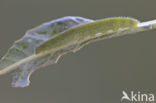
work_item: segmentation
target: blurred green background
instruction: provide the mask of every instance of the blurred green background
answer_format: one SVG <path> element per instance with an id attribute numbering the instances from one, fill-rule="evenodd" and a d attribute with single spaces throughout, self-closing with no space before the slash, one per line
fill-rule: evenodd
<path id="1" fill-rule="evenodd" d="M 59 60 L 58 64 L 50 66 L 46 68 L 38 70 L 32 75 L 31 80 L 31 85 L 26 88 L 12 88 L 10 82 L 11 84 L 11 76 L 9 75 L 0 76 L 0 103 L 119 103 L 122 96 L 122 90 L 129 92 L 132 90 L 136 91 L 140 91 L 144 93 L 154 93 L 156 96 L 156 46 L 155 48 L 156 40 L 156 29 L 151 31 L 143 32 L 128 36 L 118 37 L 97 42 L 89 45 L 82 49 L 78 52 L 73 54 L 68 54 L 64 56 Z M 100 19 L 108 17 L 121 16 L 126 16 L 135 18 L 141 21 L 146 21 L 156 19 L 155 6 L 156 2 L 155 0 L 0 0 L 0 57 L 2 57 L 15 40 L 19 39 L 24 35 L 25 31 L 41 24 L 42 23 L 65 16 L 80 16 L 92 19 Z"/>

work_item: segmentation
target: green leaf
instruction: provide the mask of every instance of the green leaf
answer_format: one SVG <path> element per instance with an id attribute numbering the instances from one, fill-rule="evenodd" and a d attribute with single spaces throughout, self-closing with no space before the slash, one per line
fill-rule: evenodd
<path id="1" fill-rule="evenodd" d="M 52 54 L 47 54 L 43 56 L 35 54 L 35 49 L 40 45 L 46 41 L 52 38 L 54 38 L 62 32 L 72 27 L 82 24 L 90 22 L 94 21 L 93 20 L 87 19 L 80 17 L 73 17 L 67 16 L 69 17 L 65 17 L 55 20 L 45 23 L 31 30 L 27 31 L 25 35 L 20 40 L 16 41 L 13 45 L 8 51 L 2 58 L 0 61 L 0 74 L 4 74 L 10 72 L 13 76 L 12 86 L 17 87 L 24 87 L 29 85 L 29 78 L 33 71 L 34 71 L 38 68 L 44 67 L 45 66 L 49 64 L 53 64 L 54 63 L 56 58 L 54 56 L 54 60 L 48 57 Z"/>

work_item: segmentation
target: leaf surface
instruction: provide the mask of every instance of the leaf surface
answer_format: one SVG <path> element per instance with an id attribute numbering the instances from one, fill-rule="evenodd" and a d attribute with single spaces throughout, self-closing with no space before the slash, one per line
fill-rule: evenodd
<path id="1" fill-rule="evenodd" d="M 84 46 L 91 42 L 104 39 L 123 34 L 127 34 L 130 31 L 134 30 L 134 28 L 138 27 L 139 22 L 135 19 L 126 17 L 120 17 L 108 18 L 100 20 L 93 20 L 80 17 L 65 17 L 45 23 L 27 32 L 26 33 L 23 38 L 15 42 L 12 47 L 8 50 L 7 54 L 1 59 L 0 64 L 0 74 L 11 73 L 13 76 L 12 86 L 17 87 L 24 87 L 28 86 L 30 82 L 29 78 L 33 71 L 34 71 L 39 68 L 40 68 L 56 63 L 59 58 L 63 55 L 70 52 L 75 52 L 79 50 Z"/>
<path id="2" fill-rule="evenodd" d="M 13 75 L 12 86 L 17 87 L 24 87 L 29 85 L 29 78 L 33 71 L 34 71 L 39 68 L 55 63 L 57 58 L 56 56 L 51 57 L 51 54 L 38 55 L 37 56 L 35 52 L 36 48 L 42 44 L 50 39 L 54 38 L 62 32 L 67 30 L 78 25 L 90 22 L 93 22 L 93 20 L 80 17 L 75 17 L 67 16 L 69 17 L 64 17 L 59 19 L 53 20 L 49 22 L 43 24 L 31 30 L 27 31 L 25 35 L 19 40 L 14 43 L 13 45 L 8 51 L 2 58 L 0 61 L 0 74 L 5 74 L 10 72 Z"/>

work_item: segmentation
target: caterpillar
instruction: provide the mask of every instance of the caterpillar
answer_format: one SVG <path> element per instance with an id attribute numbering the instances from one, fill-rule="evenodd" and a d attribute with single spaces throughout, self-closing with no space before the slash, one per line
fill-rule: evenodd
<path id="1" fill-rule="evenodd" d="M 51 39 L 47 41 L 41 45 L 36 49 L 36 50 L 37 55 L 38 53 L 46 51 L 50 49 L 52 51 L 62 50 L 64 48 L 69 48 L 74 46 L 73 51 L 77 51 L 78 50 L 82 47 L 90 42 L 95 40 L 97 39 L 101 39 L 116 35 L 115 33 L 125 30 L 133 28 L 137 26 L 138 26 L 139 22 L 138 20 L 128 17 L 113 17 L 111 18 L 107 18 L 102 20 L 98 20 L 94 22 L 83 24 L 70 29 L 66 31 L 65 31 L 56 37 Z"/>

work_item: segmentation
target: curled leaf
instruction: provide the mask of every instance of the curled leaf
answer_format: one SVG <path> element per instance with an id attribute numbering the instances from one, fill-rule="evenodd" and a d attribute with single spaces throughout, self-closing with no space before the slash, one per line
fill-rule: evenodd
<path id="1" fill-rule="evenodd" d="M 2 58 L 0 61 L 0 74 L 12 73 L 13 77 L 12 86 L 17 87 L 25 87 L 29 85 L 29 79 L 32 72 L 39 68 L 45 67 L 45 66 L 56 63 L 59 58 L 63 55 L 70 52 L 75 52 L 77 51 L 84 46 L 91 42 L 108 38 L 116 36 L 118 36 L 126 34 L 131 34 L 137 32 L 148 30 L 156 28 L 156 21 L 143 22 L 143 23 L 138 22 L 138 20 L 132 18 L 124 17 L 120 17 L 108 18 L 101 20 L 93 20 L 80 17 L 74 17 L 68 16 L 70 17 L 65 17 L 45 23 L 33 29 L 28 31 L 24 36 L 24 37 L 14 43 L 13 45 L 8 51 Z"/>

